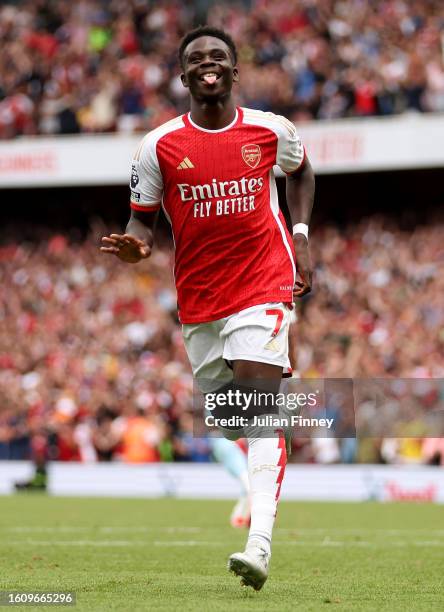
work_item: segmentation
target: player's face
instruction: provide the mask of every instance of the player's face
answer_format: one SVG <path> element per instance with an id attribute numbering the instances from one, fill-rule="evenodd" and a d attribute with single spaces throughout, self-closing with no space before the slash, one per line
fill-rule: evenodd
<path id="1" fill-rule="evenodd" d="M 191 42 L 186 48 L 184 54 L 184 72 L 181 76 L 183 85 L 189 88 L 192 97 L 198 100 L 213 102 L 230 95 L 233 83 L 238 81 L 238 71 L 233 62 L 229 47 L 220 39 L 209 36 L 202 36 Z"/>

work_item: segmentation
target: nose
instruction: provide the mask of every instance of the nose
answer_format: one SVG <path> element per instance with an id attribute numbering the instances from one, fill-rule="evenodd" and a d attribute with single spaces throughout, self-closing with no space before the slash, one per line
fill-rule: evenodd
<path id="1" fill-rule="evenodd" d="M 213 66 L 217 63 L 210 57 L 212 56 L 207 56 L 203 58 L 200 65 L 202 66 L 200 67 L 206 67 Z"/>

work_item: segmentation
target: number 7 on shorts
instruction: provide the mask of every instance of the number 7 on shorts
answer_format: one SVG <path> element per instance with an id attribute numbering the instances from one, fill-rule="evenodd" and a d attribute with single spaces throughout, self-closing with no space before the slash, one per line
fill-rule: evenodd
<path id="1" fill-rule="evenodd" d="M 284 314 L 282 310 L 278 309 L 267 309 L 266 311 L 266 315 L 275 316 L 277 317 L 275 327 L 272 333 L 272 336 L 275 337 L 278 333 L 281 327 Z"/>

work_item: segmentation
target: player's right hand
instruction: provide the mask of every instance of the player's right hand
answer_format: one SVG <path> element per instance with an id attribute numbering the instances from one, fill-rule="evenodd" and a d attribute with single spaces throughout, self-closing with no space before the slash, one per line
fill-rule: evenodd
<path id="1" fill-rule="evenodd" d="M 101 252 L 113 254 L 123 261 L 129 263 L 136 263 L 143 259 L 148 258 L 151 254 L 151 246 L 146 244 L 145 242 L 129 234 L 125 234 L 121 235 L 117 234 L 109 234 L 111 235 L 102 237 L 102 245 L 100 249 Z"/>
<path id="2" fill-rule="evenodd" d="M 312 279 L 313 273 L 311 260 L 309 252 L 307 239 L 301 234 L 296 234 L 293 238 L 296 255 L 296 267 L 298 278 L 295 283 L 293 291 L 293 299 L 295 300 L 302 297 L 310 292 L 312 287 Z"/>

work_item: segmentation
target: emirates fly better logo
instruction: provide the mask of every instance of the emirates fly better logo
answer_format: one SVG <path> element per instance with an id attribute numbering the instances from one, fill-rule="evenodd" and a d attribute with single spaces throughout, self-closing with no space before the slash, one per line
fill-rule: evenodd
<path id="1" fill-rule="evenodd" d="M 261 159 L 261 150 L 259 146 L 255 144 L 248 144 L 242 146 L 241 150 L 243 159 L 247 165 L 254 169 L 257 167 Z"/>

